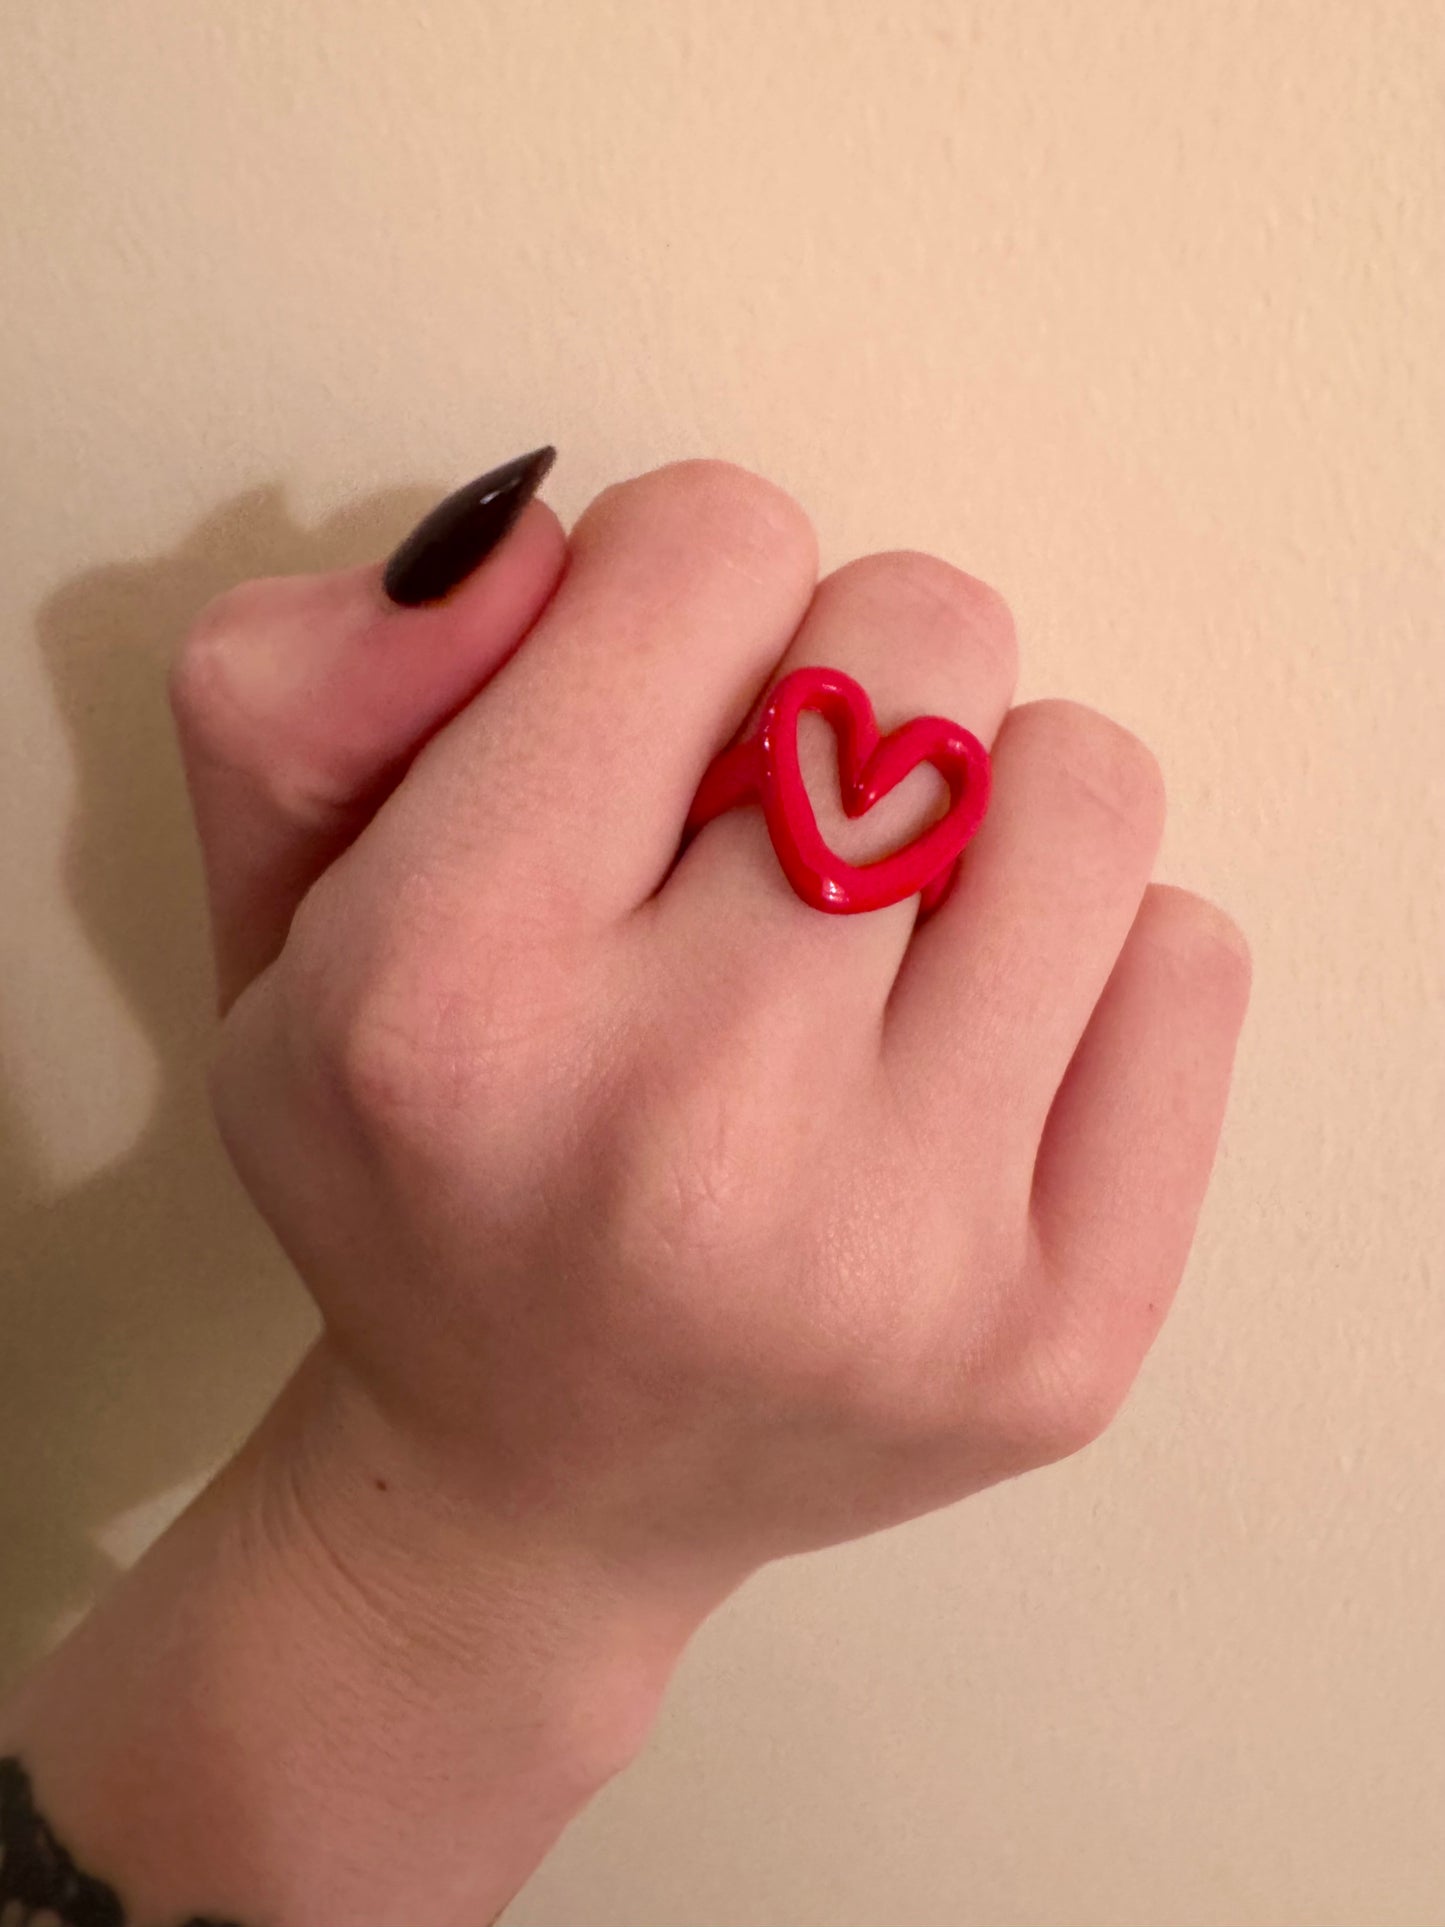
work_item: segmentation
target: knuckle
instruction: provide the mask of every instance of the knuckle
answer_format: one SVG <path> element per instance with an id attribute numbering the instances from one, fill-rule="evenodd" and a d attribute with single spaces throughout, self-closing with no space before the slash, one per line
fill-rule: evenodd
<path id="1" fill-rule="evenodd" d="M 901 550 L 874 553 L 844 565 L 828 579 L 832 591 L 876 603 L 883 615 L 908 622 L 911 641 L 934 641 L 946 658 L 955 659 L 961 641 L 987 657 L 997 669 L 1001 680 L 1011 687 L 1017 672 L 1017 629 L 1007 602 L 991 585 L 935 555 L 923 551 Z"/>
<path id="2" fill-rule="evenodd" d="M 299 1014 L 306 1031 L 305 1054 L 327 1099 L 373 1141 L 420 1144 L 441 1141 L 465 1111 L 474 1114 L 481 1108 L 488 1067 L 485 1051 L 471 1047 L 460 1012 L 444 992 L 420 991 L 409 975 L 375 974 L 349 995 L 327 1004 L 304 998 Z"/>
<path id="3" fill-rule="evenodd" d="M 1041 1463 L 1051 1463 L 1085 1449 L 1102 1435 L 1118 1412 L 1128 1389 L 1128 1378 L 1123 1378 L 1114 1361 L 1105 1354 L 1072 1348 L 1037 1365 L 1031 1389 L 1025 1396 L 1024 1428 L 1031 1447 L 1031 1455 Z"/>
<path id="4" fill-rule="evenodd" d="M 669 538 L 690 544 L 703 540 L 749 573 L 816 570 L 817 540 L 811 521 L 799 503 L 776 483 L 737 465 L 716 459 L 692 459 L 666 465 L 605 489 L 584 520 L 636 519 Z"/>
<path id="5" fill-rule="evenodd" d="M 1015 712 L 1014 728 L 1023 730 L 1030 752 L 1046 758 L 1053 773 L 1074 804 L 1089 808 L 1129 832 L 1157 835 L 1162 828 L 1165 811 L 1165 791 L 1162 770 L 1153 752 L 1131 731 L 1100 712 L 1066 700 L 1048 699 L 1023 706 Z"/>
<path id="6" fill-rule="evenodd" d="M 511 1171 L 547 1124 L 558 1141 L 574 1126 L 556 1122 L 580 1104 L 596 1059 L 576 1041 L 586 1032 L 588 996 L 564 950 L 550 952 L 513 936 L 498 941 L 490 920 L 457 903 L 429 872 L 412 872 L 362 900 L 343 873 L 332 869 L 313 886 L 293 919 L 281 959 L 291 1047 L 322 1107 L 351 1120 L 365 1138 L 443 1158 L 460 1133 L 496 1176 Z"/>
<path id="7" fill-rule="evenodd" d="M 430 1113 L 437 1101 L 426 1053 L 421 1046 L 422 1020 L 406 1000 L 375 990 L 359 1001 L 343 1023 L 330 1027 L 319 1040 L 330 1085 L 356 1119 L 385 1128 L 414 1121 Z"/>
<path id="8" fill-rule="evenodd" d="M 272 581 L 265 579 L 241 583 L 210 600 L 195 616 L 173 658 L 169 671 L 168 690 L 174 716 L 183 733 L 202 740 L 217 733 L 227 733 L 237 705 L 233 664 L 235 652 L 268 616 Z"/>
<path id="9" fill-rule="evenodd" d="M 349 957 L 339 952 L 336 933 L 347 926 L 336 873 L 327 873 L 313 886 L 294 916 L 282 957 L 288 1026 L 295 1058 L 309 1067 L 313 1083 L 330 1103 L 365 1126 L 387 1127 L 403 1122 L 416 1123 L 442 1110 L 456 1086 L 456 1067 L 464 1055 L 448 1035 L 449 1001 L 425 969 L 425 942 L 395 941 L 378 956 L 367 947 Z"/>
<path id="10" fill-rule="evenodd" d="M 307 620 L 318 606 L 310 578 L 265 578 L 240 584 L 207 604 L 197 616 L 171 664 L 168 683 L 170 705 L 184 752 L 200 767 L 238 779 L 276 814 L 305 824 L 329 823 L 348 799 L 344 774 L 327 767 L 326 715 L 313 690 L 276 673 L 277 660 L 300 661 L 308 644 Z"/>
<path id="11" fill-rule="evenodd" d="M 259 577 L 248 579 L 232 585 L 207 601 L 193 619 L 185 641 L 190 644 L 204 646 L 228 639 L 238 631 L 247 629 L 270 612 L 277 585 L 276 577 Z"/>
<path id="12" fill-rule="evenodd" d="M 1241 1004 L 1247 999 L 1252 977 L 1252 958 L 1248 940 L 1234 918 L 1210 900 L 1175 886 L 1152 883 L 1146 892 L 1136 925 L 1142 938 L 1182 978 L 1194 987 L 1213 990 L 1223 1001 Z"/>
<path id="13" fill-rule="evenodd" d="M 702 459 L 675 463 L 656 472 L 655 484 L 674 514 L 759 550 L 812 557 L 816 546 L 812 523 L 800 504 L 780 486 L 753 471 L 722 460 Z"/>

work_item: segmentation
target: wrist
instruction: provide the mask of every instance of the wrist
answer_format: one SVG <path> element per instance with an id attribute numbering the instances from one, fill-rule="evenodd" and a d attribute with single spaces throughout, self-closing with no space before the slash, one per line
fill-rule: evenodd
<path id="1" fill-rule="evenodd" d="M 116 1886 L 132 1918 L 183 1918 L 197 1911 L 288 1926 L 331 1917 L 366 1927 L 404 1918 L 431 1927 L 489 1919 L 508 1901 L 578 1808 L 640 1748 L 685 1641 L 714 1600 L 648 1582 L 564 1541 L 452 1496 L 375 1416 L 324 1347 L 317 1348 L 240 1454 L 25 1688 L 7 1718 L 3 1742 L 29 1769 L 40 1807 L 80 1866 Z"/>
<path id="2" fill-rule="evenodd" d="M 286 1588 L 319 1644 L 342 1651 L 381 1695 L 424 1701 L 464 1693 L 516 1700 L 530 1743 L 550 1756 L 565 1755 L 579 1777 L 599 1782 L 627 1764 L 644 1739 L 674 1667 L 694 1630 L 741 1576 L 628 1562 L 532 1513 L 517 1514 L 483 1481 L 455 1480 L 426 1450 L 397 1432 L 323 1341 L 313 1349 L 231 1469 L 237 1483 L 232 1521 L 239 1559 Z"/>

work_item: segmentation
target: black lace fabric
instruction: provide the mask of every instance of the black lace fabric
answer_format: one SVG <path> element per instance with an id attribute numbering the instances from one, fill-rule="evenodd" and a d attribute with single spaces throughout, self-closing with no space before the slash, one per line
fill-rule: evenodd
<path id="1" fill-rule="evenodd" d="M 110 1885 L 81 1871 L 36 1806 L 29 1775 L 18 1758 L 0 1759 L 0 1927 L 126 1927 L 127 1915 L 116 1891 Z M 183 1923 L 183 1927 L 237 1927 L 237 1923 L 196 1916 Z"/>

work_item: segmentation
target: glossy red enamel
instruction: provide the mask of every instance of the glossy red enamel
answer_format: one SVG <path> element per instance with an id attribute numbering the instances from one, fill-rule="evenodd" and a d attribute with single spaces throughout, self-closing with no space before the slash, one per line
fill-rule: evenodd
<path id="1" fill-rule="evenodd" d="M 753 800 L 760 802 L 781 867 L 798 896 L 817 909 L 844 915 L 884 907 L 921 892 L 924 912 L 938 905 L 951 885 L 960 853 L 983 821 L 990 791 L 990 760 L 983 743 L 961 726 L 937 716 L 919 716 L 882 737 L 867 695 L 855 680 L 833 668 L 803 666 L 783 678 L 771 693 L 754 734 L 720 753 L 706 772 L 686 822 L 691 833 L 726 810 Z M 850 817 L 859 817 L 924 761 L 932 765 L 949 785 L 948 812 L 914 841 L 870 863 L 854 866 L 835 854 L 822 838 L 801 772 L 798 747 L 798 718 L 808 709 L 822 715 L 836 731 L 843 808 Z"/>

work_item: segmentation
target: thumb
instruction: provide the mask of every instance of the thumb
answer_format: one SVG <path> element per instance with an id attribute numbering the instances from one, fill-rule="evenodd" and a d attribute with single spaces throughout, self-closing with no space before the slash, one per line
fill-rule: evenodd
<path id="1" fill-rule="evenodd" d="M 170 692 L 204 862 L 222 1013 L 280 951 L 295 910 L 312 883 L 365 827 L 427 739 L 472 698 L 520 642 L 552 594 L 564 568 L 567 541 L 553 512 L 530 498 L 552 462 L 546 448 L 468 484 L 429 515 L 386 566 L 245 582 L 206 607 L 191 628 L 172 668 Z"/>

